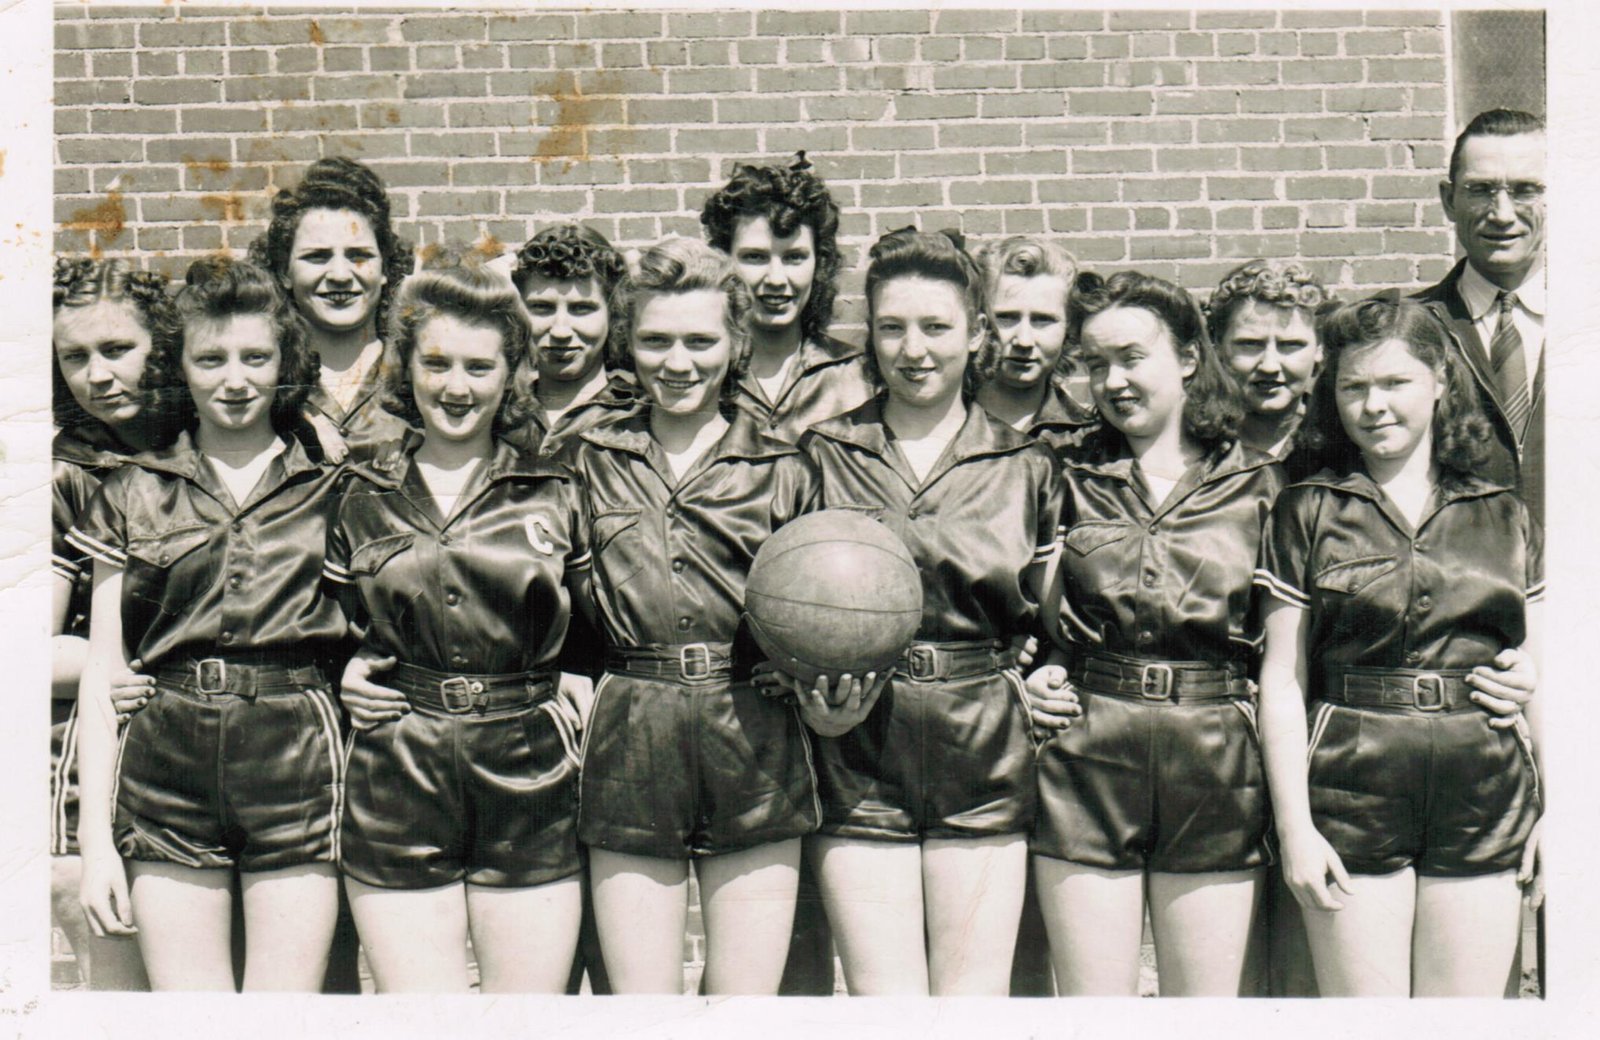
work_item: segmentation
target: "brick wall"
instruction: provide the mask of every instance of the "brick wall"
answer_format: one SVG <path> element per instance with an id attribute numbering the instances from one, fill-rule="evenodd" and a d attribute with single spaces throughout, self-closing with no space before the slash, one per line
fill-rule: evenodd
<path id="1" fill-rule="evenodd" d="M 737 162 L 808 152 L 846 211 L 842 229 L 848 264 L 840 316 L 847 324 L 859 314 L 860 255 L 878 232 L 906 224 L 960 227 L 978 240 L 1013 232 L 1051 233 L 1101 271 L 1130 266 L 1206 288 L 1238 259 L 1301 256 L 1346 288 L 1418 283 L 1442 274 L 1452 247 L 1434 191 L 1447 159 L 1445 22 L 1438 11 L 1196 11 L 988 10 L 444 12 L 424 9 L 123 6 L 62 3 L 55 23 L 57 247 L 135 255 L 174 273 L 208 250 L 241 249 L 260 231 L 272 190 L 293 182 L 306 161 L 341 152 L 368 161 L 390 184 L 405 232 L 418 244 L 494 240 L 516 246 L 544 222 L 578 217 L 627 247 L 673 232 L 698 235 L 697 208 Z"/>

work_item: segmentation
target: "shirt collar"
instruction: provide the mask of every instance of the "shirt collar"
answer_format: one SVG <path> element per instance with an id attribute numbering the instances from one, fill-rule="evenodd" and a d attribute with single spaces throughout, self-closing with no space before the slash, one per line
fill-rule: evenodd
<path id="1" fill-rule="evenodd" d="M 1032 430 L 1054 427 L 1080 427 L 1089 425 L 1097 421 L 1096 413 L 1084 409 L 1080 402 L 1073 398 L 1062 384 L 1051 379 L 1044 401 L 1030 424 Z"/>
<path id="2" fill-rule="evenodd" d="M 1083 450 L 1065 461 L 1065 466 L 1070 469 L 1131 482 L 1134 457 L 1125 437 L 1109 423 L 1103 423 L 1085 438 Z M 1275 465 L 1279 460 L 1268 454 L 1247 446 L 1236 438 L 1221 448 L 1210 451 L 1201 460 L 1202 469 L 1196 481 L 1197 485 L 1212 482 L 1237 473 Z"/>
<path id="3" fill-rule="evenodd" d="M 170 474 L 198 483 L 202 454 L 190 429 L 181 430 L 170 446 L 133 456 L 128 461 L 145 469 Z M 280 455 L 285 479 L 303 472 L 318 469 L 322 467 L 310 458 L 298 438 L 279 434 L 286 448 Z"/>
<path id="4" fill-rule="evenodd" d="M 1486 279 L 1471 263 L 1466 262 L 1458 282 L 1458 291 L 1472 319 L 1479 322 L 1494 307 L 1501 289 Z M 1542 318 L 1545 314 L 1546 291 L 1544 265 L 1542 259 L 1529 273 L 1520 286 L 1514 290 L 1519 305 L 1531 313 Z"/>
<path id="5" fill-rule="evenodd" d="M 622 451 L 649 459 L 654 441 L 649 426 L 650 402 L 641 398 L 617 419 L 583 431 L 580 438 L 603 448 Z M 799 453 L 797 448 L 761 432 L 744 412 L 736 410 L 725 433 L 710 450 L 710 461 L 726 458 L 762 458 Z"/>
<path id="6" fill-rule="evenodd" d="M 969 402 L 965 419 L 944 454 L 951 465 L 979 456 L 1012 453 L 1033 443 L 1032 439 L 991 416 L 989 412 L 974 402 Z M 889 431 L 882 417 L 882 407 L 885 395 L 881 393 L 854 409 L 813 427 L 817 434 L 855 445 L 880 456 L 888 454 Z"/>
<path id="7" fill-rule="evenodd" d="M 502 480 L 540 476 L 568 477 L 568 471 L 552 461 L 539 458 L 537 451 L 529 451 L 512 440 L 496 436 L 492 445 L 492 452 L 483 482 L 489 484 Z M 382 486 L 397 488 L 402 485 L 415 453 L 425 440 L 425 433 L 415 428 L 408 428 L 402 437 L 376 446 L 370 459 L 354 464 L 369 479 Z"/>
<path id="8" fill-rule="evenodd" d="M 52 458 L 88 466 L 110 466 L 119 464 L 135 453 L 118 439 L 109 427 L 95 419 L 59 429 L 52 442 Z"/>
<path id="9" fill-rule="evenodd" d="M 1328 467 L 1300 482 L 1304 484 L 1321 486 L 1376 501 L 1382 501 L 1382 491 L 1361 463 L 1357 463 L 1347 471 L 1341 472 Z M 1436 498 L 1440 506 L 1457 500 L 1480 497 L 1511 490 L 1507 485 L 1476 476 L 1462 476 L 1442 481 L 1436 488 Z"/>

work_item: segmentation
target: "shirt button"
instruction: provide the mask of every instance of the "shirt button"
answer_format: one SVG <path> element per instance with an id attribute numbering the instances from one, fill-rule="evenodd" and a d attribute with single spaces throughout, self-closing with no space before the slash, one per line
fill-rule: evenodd
<path id="1" fill-rule="evenodd" d="M 1421 661 L 1422 657 L 1421 653 L 1417 651 L 1409 651 L 1405 653 L 1404 657 L 1407 664 L 1415 664 Z"/>
<path id="2" fill-rule="evenodd" d="M 236 521 L 230 524 L 230 529 L 232 533 L 237 534 L 242 533 L 243 525 L 241 521 Z"/>
<path id="3" fill-rule="evenodd" d="M 1153 633 L 1147 629 L 1139 633 L 1138 640 L 1140 643 L 1147 644 L 1153 642 Z"/>
<path id="4" fill-rule="evenodd" d="M 669 506 L 665 509 L 664 514 L 668 520 L 675 519 L 677 515 L 677 509 L 673 506 Z"/>
<path id="5" fill-rule="evenodd" d="M 219 639 L 222 644 L 229 645 L 233 643 L 234 639 L 234 632 L 225 630 L 220 633 Z"/>
<path id="6" fill-rule="evenodd" d="M 439 544 L 447 546 L 451 544 L 452 540 L 452 536 L 448 533 L 440 533 L 438 540 Z"/>
<path id="7" fill-rule="evenodd" d="M 688 630 L 693 622 L 690 617 L 680 617 L 678 624 L 679 630 Z"/>
<path id="8" fill-rule="evenodd" d="M 163 551 L 158 558 L 158 563 L 163 564 L 163 565 L 169 562 L 169 554 Z"/>
<path id="9" fill-rule="evenodd" d="M 914 508 L 909 510 L 907 515 L 909 519 L 916 520 L 920 515 L 920 511 Z"/>
<path id="10" fill-rule="evenodd" d="M 460 654 L 454 654 L 451 658 L 452 664 L 459 666 L 465 665 L 466 661 L 465 657 Z"/>
<path id="11" fill-rule="evenodd" d="M 459 604 L 461 598 L 458 593 L 453 591 L 448 593 L 445 598 L 446 603 L 451 606 L 455 606 Z"/>
<path id="12" fill-rule="evenodd" d="M 1427 544 L 1425 540 L 1420 538 L 1414 542 L 1414 550 L 1418 552 L 1425 552 L 1427 548 Z"/>
<path id="13" fill-rule="evenodd" d="M 1419 612 L 1426 612 L 1431 609 L 1432 600 L 1430 596 L 1426 594 L 1421 594 L 1416 601 L 1416 606 Z"/>
<path id="14" fill-rule="evenodd" d="M 676 573 L 681 573 L 685 567 L 685 562 L 681 559 L 674 559 L 672 562 L 672 570 Z"/>
<path id="15" fill-rule="evenodd" d="M 229 578 L 228 584 L 231 589 L 237 589 L 242 586 L 243 580 L 240 575 L 234 575 Z"/>
<path id="16" fill-rule="evenodd" d="M 1157 582 L 1157 578 L 1155 574 L 1151 573 L 1144 574 L 1143 583 L 1145 587 L 1154 587 Z"/>

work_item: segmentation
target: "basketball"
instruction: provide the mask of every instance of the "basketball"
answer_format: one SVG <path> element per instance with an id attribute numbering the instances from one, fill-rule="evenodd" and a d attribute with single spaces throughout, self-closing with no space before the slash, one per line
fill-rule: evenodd
<path id="1" fill-rule="evenodd" d="M 889 668 L 911 642 L 920 624 L 923 598 L 920 574 L 911 554 L 902 541 L 885 526 L 861 514 L 842 510 L 825 510 L 798 518 L 772 534 L 758 551 L 749 572 L 745 596 L 745 611 L 753 638 L 776 666 L 810 686 L 820 673 L 835 677 L 846 672 L 857 678 Z"/>

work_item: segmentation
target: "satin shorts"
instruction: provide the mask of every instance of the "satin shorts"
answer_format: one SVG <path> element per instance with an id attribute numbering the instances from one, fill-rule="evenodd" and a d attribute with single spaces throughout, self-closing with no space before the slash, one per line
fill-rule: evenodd
<path id="1" fill-rule="evenodd" d="M 416 705 L 399 719 L 350 735 L 339 865 L 345 874 L 368 885 L 397 889 L 427 889 L 459 881 L 486 887 L 532 887 L 576 874 L 580 868 L 576 838 L 578 746 L 573 722 L 551 698 L 532 704 L 481 713 L 451 714 Z"/>
<path id="2" fill-rule="evenodd" d="M 1409 866 L 1426 876 L 1475 876 L 1515 869 L 1540 810 L 1539 779 L 1523 725 L 1498 730 L 1489 726 L 1489 716 L 1478 708 L 1446 713 L 1382 710 L 1317 701 L 1309 718 L 1309 792 L 1313 823 L 1352 874 L 1386 874 Z"/>
<path id="3" fill-rule="evenodd" d="M 824 816 L 821 833 L 833 836 L 888 841 L 970 838 L 1026 832 L 1033 823 L 1035 808 L 1034 754 L 1021 678 L 1011 669 L 954 679 L 918 680 L 897 672 L 866 719 L 841 737 L 818 740 L 818 769 Z"/>
<path id="4" fill-rule="evenodd" d="M 77 836 L 78 821 L 77 722 L 76 700 L 52 700 L 51 767 L 49 787 L 50 807 L 50 855 L 79 855 Z"/>
<path id="5" fill-rule="evenodd" d="M 1034 853 L 1102 869 L 1189 873 L 1239 871 L 1270 863 L 1270 807 L 1253 705 L 1242 699 L 1184 704 L 1126 699 L 1079 689 L 1084 712 L 1070 728 L 1051 737 L 1039 754 L 1039 819 L 1029 845 Z"/>
<path id="6" fill-rule="evenodd" d="M 579 838 L 590 849 L 674 859 L 724 854 L 815 832 L 820 816 L 809 739 L 795 709 L 741 681 L 676 682 L 608 671 L 597 686 L 592 720 L 584 739 L 579 807 Z"/>
<path id="7" fill-rule="evenodd" d="M 119 755 L 114 834 L 120 855 L 132 860 L 169 862 L 196 868 L 238 867 L 243 872 L 260 872 L 311 863 L 335 861 L 344 776 L 336 709 L 326 689 L 266 693 L 250 698 L 234 694 L 204 695 L 157 684 L 153 697 L 124 727 Z"/>

